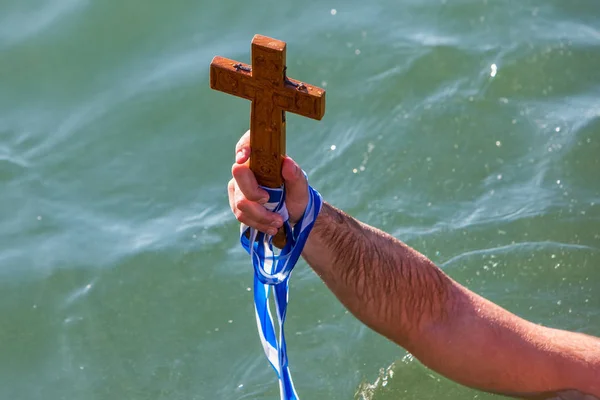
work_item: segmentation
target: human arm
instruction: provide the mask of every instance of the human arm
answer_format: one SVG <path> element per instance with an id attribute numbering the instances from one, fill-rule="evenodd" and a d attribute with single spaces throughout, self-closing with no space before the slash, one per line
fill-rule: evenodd
<path id="1" fill-rule="evenodd" d="M 486 391 L 522 397 L 536 397 L 544 393 L 549 394 L 539 398 L 551 398 L 550 394 L 571 389 L 600 396 L 600 340 L 590 336 L 543 327 L 518 317 L 456 283 L 427 258 L 405 244 L 381 231 L 359 222 L 339 210 L 325 204 L 302 254 L 309 264 L 346 307 L 365 324 L 405 348 L 424 364 L 456 382 Z"/>
<path id="2" fill-rule="evenodd" d="M 362 223 L 325 203 L 304 249 L 303 257 L 344 305 L 359 319 L 374 330 L 405 348 L 427 366 L 457 382 L 487 391 L 532 398 L 540 394 L 573 389 L 600 397 L 600 340 L 589 336 L 542 327 L 524 320 L 481 297 L 455 282 L 423 255 L 388 234 Z M 247 165 L 250 150 L 245 136 L 238 145 L 239 152 L 232 170 L 234 178 L 229 184 L 230 204 L 238 220 L 263 231 L 277 228 L 282 222 L 278 215 L 268 212 L 258 202 L 266 195 L 258 186 Z M 307 185 L 303 175 L 293 160 L 285 158 L 282 173 L 286 182 L 287 198 L 286 202 L 292 222 L 300 217 L 306 205 Z M 539 398 L 550 398 L 550 393 Z"/>

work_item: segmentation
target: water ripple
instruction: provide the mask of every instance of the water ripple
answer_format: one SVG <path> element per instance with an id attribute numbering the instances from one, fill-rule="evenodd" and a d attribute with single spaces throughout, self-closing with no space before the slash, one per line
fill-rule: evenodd
<path id="1" fill-rule="evenodd" d="M 570 243 L 563 243 L 547 241 L 543 242 L 523 242 L 502 246 L 475 250 L 462 253 L 447 260 L 441 264 L 441 267 L 445 268 L 450 266 L 458 261 L 471 257 L 484 255 L 513 254 L 516 252 L 525 252 L 530 253 L 535 250 L 548 249 L 600 252 L 599 248 L 589 246 Z"/>
<path id="2" fill-rule="evenodd" d="M 22 9 L 6 12 L 0 20 L 0 50 L 11 45 L 21 42 L 29 38 L 40 34 L 59 24 L 68 15 L 87 4 L 89 0 L 56 0 L 51 2 L 47 2 L 45 6 L 32 8 L 27 10 Z"/>
<path id="3" fill-rule="evenodd" d="M 15 152 L 11 149 L 9 147 L 0 145 L 0 180 L 4 180 L 2 177 L 4 170 L 13 170 L 17 169 L 19 170 L 23 170 L 30 167 L 30 163 L 26 159 L 15 154 Z"/>

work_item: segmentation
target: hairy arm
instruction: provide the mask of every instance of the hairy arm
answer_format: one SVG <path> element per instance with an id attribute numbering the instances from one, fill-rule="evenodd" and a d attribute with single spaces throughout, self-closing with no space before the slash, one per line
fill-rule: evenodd
<path id="1" fill-rule="evenodd" d="M 453 380 L 466 385 L 488 391 L 521 397 L 550 398 L 560 391 L 574 390 L 600 397 L 600 340 L 590 336 L 543 327 L 524 320 L 472 292 L 455 282 L 423 255 L 388 234 L 366 225 L 325 203 L 303 252 L 303 257 L 344 305 L 360 320 L 374 330 L 405 348 L 426 365 Z"/>

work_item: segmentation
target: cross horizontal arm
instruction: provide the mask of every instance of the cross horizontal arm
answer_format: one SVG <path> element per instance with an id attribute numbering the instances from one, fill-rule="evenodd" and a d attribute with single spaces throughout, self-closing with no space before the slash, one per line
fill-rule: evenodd
<path id="1" fill-rule="evenodd" d="M 251 66 L 231 60 L 220 56 L 215 56 L 211 63 L 210 70 L 210 88 L 250 100 L 255 98 L 256 89 L 252 79 Z"/>
<path id="2" fill-rule="evenodd" d="M 312 119 L 321 120 L 325 112 L 325 91 L 318 87 L 301 82 L 287 77 L 284 90 L 278 90 L 274 96 L 274 101 L 277 106 L 286 111 L 301 115 Z"/>

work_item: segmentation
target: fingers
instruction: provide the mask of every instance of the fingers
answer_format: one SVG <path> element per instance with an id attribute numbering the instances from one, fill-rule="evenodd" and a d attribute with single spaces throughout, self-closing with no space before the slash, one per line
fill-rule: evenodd
<path id="1" fill-rule="evenodd" d="M 284 160 L 282 168 L 282 175 L 285 181 L 286 193 L 286 205 L 292 222 L 295 222 L 301 218 L 307 206 L 309 193 L 308 192 L 308 182 L 303 172 L 293 159 L 287 156 Z"/>
<path id="2" fill-rule="evenodd" d="M 286 184 L 286 188 L 294 187 L 298 185 L 307 182 L 301 169 L 295 161 L 290 157 L 286 156 L 283 161 L 282 166 L 282 175 Z"/>
<path id="3" fill-rule="evenodd" d="M 249 167 L 250 147 L 250 133 L 248 130 L 240 139 L 236 145 L 236 161 L 232 167 L 233 178 L 228 184 L 230 206 L 238 221 L 266 233 L 274 235 L 283 222 L 281 216 L 265 209 L 263 205 L 267 202 L 269 197 L 267 192 L 259 186 L 254 175 Z M 282 172 L 286 188 L 286 204 L 291 222 L 293 223 L 299 220 L 304 213 L 308 202 L 308 183 L 300 167 L 289 156 L 283 159 Z"/>
<path id="4" fill-rule="evenodd" d="M 240 139 L 236 145 L 235 150 L 236 154 L 235 159 L 236 159 L 236 163 L 241 164 L 245 163 L 249 159 L 250 153 L 250 131 L 248 130 Z"/>
<path id="5" fill-rule="evenodd" d="M 247 163 L 241 164 L 235 163 L 232 167 L 232 175 L 237 185 L 242 193 L 248 200 L 264 204 L 268 201 L 269 197 L 268 193 L 264 189 L 260 188 L 256 179 L 249 167 Z"/>
<path id="6" fill-rule="evenodd" d="M 276 234 L 278 228 L 282 226 L 283 222 L 281 217 L 277 214 L 267 210 L 263 205 L 269 200 L 269 195 L 265 190 L 260 188 L 253 173 L 250 169 L 248 163 L 250 155 L 250 131 L 247 131 L 240 139 L 236 145 L 236 161 L 232 167 L 232 172 L 233 178 L 228 185 L 229 197 L 231 210 L 239 221 L 260 231 L 274 235 Z"/>
<path id="7" fill-rule="evenodd" d="M 282 226 L 283 222 L 281 216 L 276 213 L 269 211 L 262 205 L 257 202 L 251 201 L 246 197 L 237 184 L 236 179 L 231 179 L 228 185 L 229 199 L 231 209 L 238 221 L 266 233 L 273 235 L 277 234 L 277 229 Z"/>

